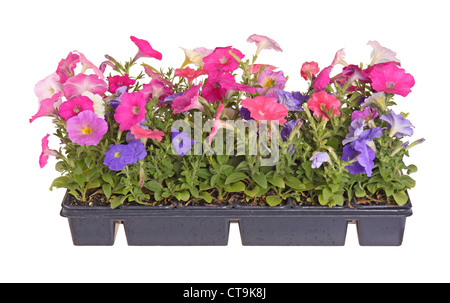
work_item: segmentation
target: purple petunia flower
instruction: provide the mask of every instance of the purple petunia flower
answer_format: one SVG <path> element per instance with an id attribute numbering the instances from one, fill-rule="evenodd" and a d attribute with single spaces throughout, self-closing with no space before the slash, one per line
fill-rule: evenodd
<path id="1" fill-rule="evenodd" d="M 405 119 L 401 114 L 396 114 L 391 109 L 391 111 L 388 116 L 385 114 L 380 117 L 381 120 L 387 122 L 388 124 L 388 128 L 390 129 L 389 136 L 391 137 L 395 136 L 397 137 L 408 136 L 412 136 L 413 134 L 413 127 L 414 127 L 409 120 Z"/>
<path id="2" fill-rule="evenodd" d="M 127 145 L 130 146 L 134 149 L 133 162 L 131 163 L 130 164 L 138 162 L 138 161 L 143 159 L 146 157 L 147 153 L 145 149 L 145 145 L 139 140 L 133 140 Z"/>
<path id="3" fill-rule="evenodd" d="M 242 115 L 244 119 L 249 121 L 250 120 L 254 120 L 251 116 L 250 110 L 246 109 L 248 108 L 242 107 L 240 110 L 240 114 Z"/>
<path id="4" fill-rule="evenodd" d="M 172 129 L 172 145 L 178 155 L 182 157 L 190 150 L 195 141 L 191 139 L 187 133 L 181 132 L 176 131 L 176 129 Z"/>
<path id="5" fill-rule="evenodd" d="M 357 130 L 353 131 L 353 135 L 349 137 L 348 135 L 343 142 L 344 144 L 351 143 L 348 145 L 344 146 L 342 160 L 349 161 L 355 159 L 357 161 L 346 167 L 351 174 L 357 174 L 359 173 L 366 174 L 370 177 L 372 174 L 372 170 L 374 166 L 375 152 L 370 148 L 368 144 L 373 144 L 372 140 L 382 136 L 382 129 L 377 127 L 364 130 L 359 133 L 362 129 L 364 120 L 363 119 L 353 120 L 352 124 Z M 348 128 L 352 131 L 351 126 Z"/>
<path id="6" fill-rule="evenodd" d="M 110 146 L 110 150 L 105 153 L 104 165 L 108 166 L 111 170 L 118 171 L 124 169 L 126 165 L 136 163 L 134 162 L 135 154 L 135 149 L 129 145 L 125 145 L 117 144 Z"/>
<path id="7" fill-rule="evenodd" d="M 331 163 L 331 160 L 327 152 L 316 152 L 310 159 L 311 162 L 312 160 L 312 168 L 318 168 L 325 162 Z"/>
<path id="8" fill-rule="evenodd" d="M 301 101 L 295 98 L 294 98 L 293 94 L 288 92 L 281 89 L 276 89 L 277 93 L 277 97 L 278 103 L 285 105 L 288 110 L 291 111 L 300 111 L 302 110 Z"/>
<path id="9" fill-rule="evenodd" d="M 349 127 L 348 126 L 349 131 L 342 143 L 345 145 L 352 142 L 357 140 L 363 131 L 364 130 L 365 122 L 363 119 L 357 119 L 352 121 Z"/>
<path id="10" fill-rule="evenodd" d="M 79 113 L 78 115 L 71 118 L 67 121 L 67 129 L 69 137 L 73 142 L 82 145 L 97 145 L 101 141 L 103 137 L 108 131 L 108 126 L 105 120 L 98 117 L 94 112 L 89 110 L 86 110 Z"/>
<path id="11" fill-rule="evenodd" d="M 281 137 L 283 141 L 287 141 L 290 135 L 297 123 L 302 123 L 302 120 L 300 119 L 296 120 L 291 120 L 287 122 L 283 125 L 283 128 L 280 133 Z"/>

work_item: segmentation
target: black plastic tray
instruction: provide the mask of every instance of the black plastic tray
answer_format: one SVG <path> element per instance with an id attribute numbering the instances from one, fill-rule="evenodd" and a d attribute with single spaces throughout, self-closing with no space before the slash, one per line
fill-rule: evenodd
<path id="1" fill-rule="evenodd" d="M 228 245 L 229 222 L 239 222 L 242 245 L 279 246 L 341 246 L 345 244 L 348 223 L 357 223 L 359 244 L 363 246 L 397 246 L 402 244 L 406 218 L 412 215 L 412 207 L 410 202 L 403 206 L 364 206 L 354 205 L 354 207 L 294 206 L 290 203 L 280 207 L 262 207 L 233 205 L 226 207 L 206 207 L 190 206 L 182 207 L 122 206 L 116 209 L 100 207 L 68 206 L 66 202 L 68 193 L 62 203 L 61 215 L 68 218 L 74 245 L 113 245 L 118 224 L 123 224 L 128 245 L 139 246 L 158 245 L 162 246 L 219 245 Z"/>

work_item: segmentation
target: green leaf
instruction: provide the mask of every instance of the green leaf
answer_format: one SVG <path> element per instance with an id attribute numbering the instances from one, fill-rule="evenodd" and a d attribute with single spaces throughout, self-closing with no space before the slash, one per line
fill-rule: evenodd
<path id="1" fill-rule="evenodd" d="M 190 192 L 186 190 L 181 192 L 177 192 L 176 191 L 175 196 L 179 201 L 183 201 L 187 202 L 190 198 Z"/>
<path id="2" fill-rule="evenodd" d="M 145 186 L 146 188 L 153 192 L 161 192 L 163 188 L 163 186 L 158 182 L 154 180 L 153 180 L 145 182 Z"/>
<path id="3" fill-rule="evenodd" d="M 253 189 L 250 190 L 248 189 L 245 190 L 245 193 L 247 196 L 254 197 L 258 194 L 261 189 L 257 184 Z"/>
<path id="4" fill-rule="evenodd" d="M 109 199 L 111 195 L 112 189 L 111 185 L 107 183 L 104 183 L 102 186 L 103 193 L 104 193 L 107 199 Z"/>
<path id="5" fill-rule="evenodd" d="M 201 194 L 200 192 L 200 197 L 202 197 L 207 203 L 211 203 L 213 199 L 213 197 L 207 192 L 202 192 Z"/>
<path id="6" fill-rule="evenodd" d="M 235 183 L 234 183 L 228 186 L 226 186 L 224 187 L 225 191 L 230 192 L 241 192 L 245 191 L 246 187 L 244 183 L 240 181 Z"/>
<path id="7" fill-rule="evenodd" d="M 247 178 L 247 175 L 241 172 L 235 172 L 231 174 L 227 177 L 227 178 L 225 182 L 225 186 L 226 185 L 242 180 Z"/>
<path id="8" fill-rule="evenodd" d="M 398 205 L 403 205 L 407 203 L 408 202 L 408 198 L 407 194 L 403 191 L 401 191 L 393 194 L 393 196 L 395 200 Z"/>
<path id="9" fill-rule="evenodd" d="M 322 192 L 322 196 L 324 201 L 328 202 L 331 196 L 332 196 L 332 192 L 330 188 L 326 187 L 325 187 Z"/>
<path id="10" fill-rule="evenodd" d="M 279 176 L 274 175 L 268 178 L 267 177 L 268 182 L 269 182 L 273 185 L 279 188 L 285 188 L 285 184 L 284 179 Z"/>
<path id="11" fill-rule="evenodd" d="M 266 198 L 266 202 L 271 206 L 276 206 L 280 204 L 283 200 L 279 197 L 275 196 L 267 196 Z"/>
<path id="12" fill-rule="evenodd" d="M 101 184 L 100 180 L 96 179 L 91 181 L 86 184 L 86 189 L 90 189 L 97 188 L 101 187 L 102 184 Z"/>
<path id="13" fill-rule="evenodd" d="M 69 177 L 62 176 L 57 178 L 52 182 L 52 183 L 50 187 L 50 191 L 51 189 L 52 191 L 53 187 L 60 188 L 66 188 L 68 184 L 69 179 L 67 178 Z"/>
<path id="14" fill-rule="evenodd" d="M 336 194 L 332 196 L 331 199 L 336 205 L 338 205 L 342 206 L 344 203 L 344 199 L 343 195 L 337 194 Z"/>
<path id="15" fill-rule="evenodd" d="M 321 193 L 318 197 L 319 203 L 322 205 L 326 205 L 328 204 L 328 200 L 326 200 L 324 199 L 322 194 Z"/>
<path id="16" fill-rule="evenodd" d="M 109 174 L 103 174 L 102 177 L 103 181 L 107 182 L 109 184 L 113 185 L 114 183 L 114 181 L 111 175 Z"/>
<path id="17" fill-rule="evenodd" d="M 409 174 L 417 172 L 418 169 L 416 165 L 411 164 L 411 166 L 410 164 L 407 168 L 407 173 Z"/>
<path id="18" fill-rule="evenodd" d="M 305 190 L 305 185 L 301 183 L 301 181 L 294 177 L 290 176 L 286 176 L 285 180 L 285 184 L 292 188 L 296 190 Z"/>
<path id="19" fill-rule="evenodd" d="M 111 202 L 111 208 L 113 208 L 113 209 L 118 207 L 119 206 L 124 203 L 124 202 L 128 196 L 116 196 Z"/>
<path id="20" fill-rule="evenodd" d="M 402 184 L 403 185 L 408 188 L 412 188 L 415 187 L 416 183 L 414 179 L 407 175 L 403 175 L 400 177 L 400 181 Z"/>
<path id="21" fill-rule="evenodd" d="M 257 173 L 252 176 L 254 180 L 259 186 L 263 188 L 267 188 L 267 180 L 265 175 L 261 173 Z"/>

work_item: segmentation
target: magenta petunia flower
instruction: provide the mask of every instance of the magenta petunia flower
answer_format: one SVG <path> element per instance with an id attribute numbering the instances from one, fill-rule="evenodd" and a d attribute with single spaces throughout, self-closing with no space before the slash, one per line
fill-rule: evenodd
<path id="1" fill-rule="evenodd" d="M 173 94 L 173 89 L 169 87 L 166 86 L 164 82 L 161 81 L 153 78 L 149 84 L 144 84 L 142 89 L 141 92 L 145 94 L 146 100 L 149 100 L 149 98 L 156 99 L 162 101 L 167 97 Z"/>
<path id="2" fill-rule="evenodd" d="M 252 93 L 256 93 L 256 88 L 242 84 L 236 82 L 234 77 L 231 73 L 214 71 L 209 73 L 209 75 L 203 88 L 201 96 L 207 100 L 213 103 L 218 101 L 222 101 L 228 90 L 234 90 L 247 92 Z"/>
<path id="3" fill-rule="evenodd" d="M 142 121 L 145 117 L 145 111 L 146 99 L 144 93 L 140 92 L 135 92 L 131 93 L 124 93 L 121 97 L 121 102 L 117 108 L 114 117 L 119 124 L 121 131 L 128 130 L 133 126 Z"/>
<path id="4" fill-rule="evenodd" d="M 115 93 L 118 88 L 125 86 L 128 88 L 136 83 L 136 79 L 131 79 L 130 80 L 129 75 L 125 74 L 124 76 L 117 75 L 117 76 L 108 77 L 109 88 L 108 91 L 113 94 Z"/>
<path id="5" fill-rule="evenodd" d="M 45 99 L 41 101 L 40 102 L 40 106 L 38 112 L 28 121 L 31 123 L 36 119 L 40 117 L 47 116 L 54 117 L 58 115 L 57 105 L 60 104 L 61 97 L 63 92 L 59 92 L 55 94 L 50 98 Z"/>
<path id="6" fill-rule="evenodd" d="M 330 82 L 330 73 L 333 68 L 333 65 L 330 65 L 322 70 L 318 75 L 313 84 L 313 89 L 314 87 L 315 92 L 319 92 L 323 90 Z"/>
<path id="7" fill-rule="evenodd" d="M 204 65 L 203 68 L 211 72 L 213 71 L 232 72 L 238 68 L 239 64 L 237 60 L 230 54 L 230 51 L 240 59 L 243 59 L 245 56 L 238 50 L 231 47 L 217 47 L 213 52 L 213 53 L 203 58 Z"/>
<path id="8" fill-rule="evenodd" d="M 195 108 L 196 109 L 200 109 L 198 110 L 204 111 L 204 106 L 200 103 L 199 98 L 199 93 L 201 85 L 200 83 L 199 85 L 195 85 L 190 88 L 180 96 L 176 97 L 173 101 L 172 105 L 173 111 L 174 114 L 181 113 Z"/>
<path id="9" fill-rule="evenodd" d="M 262 35 L 260 35 L 255 34 L 248 37 L 247 42 L 251 43 L 255 43 L 257 45 L 257 49 L 256 54 L 257 55 L 264 49 L 273 49 L 273 50 L 282 52 L 282 50 L 278 43 L 272 39 Z"/>
<path id="10" fill-rule="evenodd" d="M 375 68 L 371 71 L 370 76 L 372 83 L 372 87 L 375 91 L 396 94 L 405 97 L 411 92 L 411 88 L 415 85 L 414 77 L 410 74 L 405 72 L 405 70 L 397 66 L 393 61 L 381 67 Z"/>
<path id="11" fill-rule="evenodd" d="M 324 91 L 320 91 L 313 94 L 311 98 L 307 102 L 308 109 L 312 110 L 316 117 L 324 119 L 328 121 L 330 118 L 328 112 L 332 111 L 330 114 L 340 116 L 340 108 L 341 104 L 339 99 L 338 99 L 333 95 L 328 94 Z"/>
<path id="12" fill-rule="evenodd" d="M 367 122 L 376 118 L 377 116 L 378 118 L 378 111 L 375 107 L 373 110 L 368 107 L 365 107 L 363 111 L 354 111 L 352 114 L 352 121 L 359 119 L 363 119 Z"/>
<path id="13" fill-rule="evenodd" d="M 59 155 L 57 151 L 55 150 L 50 149 L 48 143 L 49 145 L 48 137 L 49 139 L 50 134 L 47 134 L 42 140 L 42 152 L 39 158 L 39 163 L 41 168 L 45 167 L 45 166 L 48 162 L 49 156 L 53 156 L 58 157 Z"/>
<path id="14" fill-rule="evenodd" d="M 154 58 L 158 60 L 162 60 L 162 54 L 152 48 L 149 42 L 145 40 L 139 39 L 133 36 L 130 36 L 131 40 L 135 43 L 139 50 L 135 57 L 132 61 L 137 61 L 139 58 L 146 57 Z"/>
<path id="15" fill-rule="evenodd" d="M 276 123 L 282 126 L 286 121 L 285 117 L 287 116 L 289 111 L 285 105 L 278 103 L 276 98 L 261 96 L 259 96 L 255 98 L 249 98 L 242 100 L 241 104 L 243 108 L 248 109 L 252 118 L 259 121 L 271 121 Z"/>
<path id="16" fill-rule="evenodd" d="M 71 99 L 69 101 L 63 102 L 59 108 L 59 112 L 60 116 L 64 118 L 66 121 L 73 117 L 78 115 L 79 113 L 87 110 L 90 111 L 95 112 L 94 108 L 94 104 L 92 100 L 89 98 L 85 96 L 79 96 Z"/>
<path id="17" fill-rule="evenodd" d="M 82 145 L 96 145 L 102 140 L 103 136 L 107 133 L 108 129 L 107 122 L 103 119 L 99 118 L 93 111 L 86 110 L 71 118 L 67 122 L 67 129 L 70 139 L 75 143 Z"/>
<path id="18" fill-rule="evenodd" d="M 66 59 L 63 59 L 59 62 L 58 67 L 56 73 L 59 77 L 60 79 L 60 83 L 62 84 L 66 83 L 67 80 L 73 76 L 74 76 L 74 71 L 77 65 L 80 61 L 80 56 L 71 52 L 70 52 Z"/>
<path id="19" fill-rule="evenodd" d="M 94 94 L 102 95 L 108 90 L 108 86 L 106 82 L 102 80 L 96 75 L 91 75 L 79 74 L 79 75 L 72 77 L 68 79 L 64 86 L 64 96 L 69 100 L 74 97 L 79 96 L 88 91 Z"/>
<path id="20" fill-rule="evenodd" d="M 258 83 L 261 87 L 256 88 L 256 90 L 259 94 L 263 96 L 277 98 L 278 94 L 276 89 L 283 89 L 287 80 L 284 75 L 282 71 L 276 72 L 272 71 L 269 69 L 264 69 L 258 79 Z"/>
<path id="21" fill-rule="evenodd" d="M 135 139 L 143 139 L 141 138 L 148 139 L 154 139 L 160 142 L 162 141 L 162 138 L 165 134 L 161 131 L 157 130 L 145 129 L 138 124 L 137 124 L 130 128 L 131 133 L 134 135 Z"/>

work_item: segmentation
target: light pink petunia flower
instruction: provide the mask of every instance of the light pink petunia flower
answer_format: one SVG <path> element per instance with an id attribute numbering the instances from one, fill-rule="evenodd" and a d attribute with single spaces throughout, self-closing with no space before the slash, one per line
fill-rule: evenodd
<path id="1" fill-rule="evenodd" d="M 219 130 L 219 129 L 226 128 L 233 129 L 235 128 L 227 123 L 227 122 L 220 119 L 225 109 L 225 105 L 224 104 L 220 104 L 217 111 L 215 118 L 213 122 L 213 126 L 210 134 L 208 140 L 210 147 L 212 143 L 212 141 L 217 134 Z"/>
<path id="2" fill-rule="evenodd" d="M 59 155 L 57 151 L 49 148 L 49 142 L 48 137 L 49 139 L 50 134 L 47 134 L 42 140 L 42 150 L 41 154 L 39 158 L 39 164 L 41 168 L 44 168 L 48 162 L 49 156 L 53 156 L 58 157 Z"/>
<path id="3" fill-rule="evenodd" d="M 318 72 L 319 74 L 320 69 L 317 62 L 312 61 L 312 62 L 304 62 L 301 68 L 301 77 L 302 77 L 306 80 L 312 80 L 313 76 L 317 75 Z"/>
<path id="4" fill-rule="evenodd" d="M 75 143 L 82 145 L 96 145 L 102 140 L 103 136 L 107 133 L 108 129 L 107 122 L 103 119 L 99 118 L 93 111 L 86 110 L 71 118 L 67 122 L 67 129 L 70 139 Z"/>
<path id="5" fill-rule="evenodd" d="M 60 84 L 60 79 L 57 73 L 53 73 L 40 81 L 35 85 L 35 94 L 38 98 L 39 102 L 45 99 L 50 98 L 56 93 L 63 91 L 63 87 L 61 83 Z"/>
<path id="6" fill-rule="evenodd" d="M 254 43 L 256 43 L 257 47 L 256 55 L 259 55 L 260 51 L 264 49 L 275 49 L 273 50 L 282 52 L 282 50 L 278 43 L 272 39 L 262 35 L 260 35 L 255 34 L 248 37 L 247 42 Z"/>
<path id="7" fill-rule="evenodd" d="M 146 138 L 150 139 L 154 139 L 160 142 L 162 141 L 162 138 L 165 134 L 161 131 L 157 130 L 145 129 L 138 125 L 140 124 L 137 124 L 130 128 L 131 133 L 135 136 L 136 139 L 142 139 L 142 138 L 146 139 Z"/>
<path id="8" fill-rule="evenodd" d="M 241 103 L 242 107 L 248 109 L 252 118 L 259 121 L 271 121 L 276 123 L 282 126 L 286 121 L 285 117 L 287 116 L 289 111 L 285 105 L 278 103 L 277 98 L 262 96 L 257 96 L 259 97 L 243 99 Z"/>
<path id="9" fill-rule="evenodd" d="M 60 83 L 63 84 L 70 78 L 74 76 L 74 71 L 77 65 L 80 61 L 80 56 L 71 52 L 70 52 L 66 59 L 63 59 L 59 62 L 58 67 L 56 73 L 60 78 Z"/>
<path id="10" fill-rule="evenodd" d="M 136 124 L 141 122 L 145 117 L 145 112 L 146 98 L 143 92 L 134 92 L 132 93 L 124 93 L 121 97 L 121 102 L 117 108 L 114 117 L 119 126 L 122 131 L 128 130 Z"/>
<path id="11" fill-rule="evenodd" d="M 371 60 L 370 66 L 380 63 L 390 62 L 391 61 L 400 63 L 400 60 L 396 58 L 397 53 L 385 47 L 381 46 L 379 42 L 375 41 L 369 41 L 367 44 L 371 46 L 373 49 L 372 53 L 371 51 L 371 56 L 372 62 Z"/>
<path id="12" fill-rule="evenodd" d="M 172 106 L 174 115 L 175 114 L 180 113 L 193 109 L 198 109 L 204 112 L 204 108 L 202 104 L 200 103 L 199 98 L 199 93 L 201 85 L 202 84 L 199 84 L 191 87 L 180 96 L 176 97 L 173 101 Z"/>
<path id="13" fill-rule="evenodd" d="M 130 36 L 131 40 L 135 43 L 139 50 L 134 59 L 133 60 L 134 62 L 138 60 L 139 58 L 146 57 L 154 58 L 158 60 L 162 60 L 162 54 L 152 48 L 149 42 L 145 40 L 139 39 L 133 36 Z"/>
<path id="14" fill-rule="evenodd" d="M 104 81 L 105 77 L 102 71 L 96 66 L 86 58 L 84 54 L 80 52 L 75 50 L 74 52 L 78 54 L 80 57 L 80 61 L 82 65 L 82 69 L 81 73 L 84 73 L 86 70 L 91 69 L 92 69 L 97 76 Z"/>
<path id="15" fill-rule="evenodd" d="M 69 100 L 74 97 L 79 96 L 88 91 L 94 94 L 102 95 L 108 90 L 108 86 L 106 82 L 102 80 L 96 75 L 91 75 L 79 74 L 79 75 L 72 77 L 68 79 L 64 86 L 64 93 L 65 97 Z"/>
<path id="16" fill-rule="evenodd" d="M 172 88 L 166 86 L 165 83 L 156 79 L 152 79 L 150 83 L 148 84 L 144 84 L 142 89 L 141 92 L 145 94 L 146 100 L 149 100 L 149 98 L 156 99 L 161 101 L 165 99 L 168 96 L 173 94 L 173 89 L 170 89 Z"/>
<path id="17" fill-rule="evenodd" d="M 335 65 L 340 64 L 344 66 L 346 66 L 349 64 L 344 60 L 345 58 L 345 53 L 344 49 L 340 49 L 342 50 L 337 51 L 335 55 L 334 59 L 331 65 L 334 67 Z"/>
<path id="18" fill-rule="evenodd" d="M 28 121 L 31 123 L 36 119 L 40 117 L 46 116 L 55 117 L 59 114 L 57 109 L 61 101 L 62 92 L 58 92 L 51 97 L 43 100 L 40 102 L 40 106 L 38 112 Z"/>
<path id="19" fill-rule="evenodd" d="M 59 112 L 60 116 L 64 118 L 66 121 L 73 117 L 78 115 L 81 112 L 88 110 L 94 112 L 95 112 L 94 108 L 93 104 L 94 105 L 93 101 L 89 98 L 85 96 L 77 96 L 65 102 L 63 102 L 59 108 Z"/>
<path id="20" fill-rule="evenodd" d="M 191 84 L 193 81 L 193 80 L 200 76 L 209 74 L 208 73 L 208 71 L 204 69 L 200 69 L 196 70 L 189 68 L 191 67 L 187 67 L 183 69 L 176 69 L 175 72 L 175 76 L 186 78 Z"/>
<path id="21" fill-rule="evenodd" d="M 188 49 L 182 48 L 185 54 L 185 61 L 181 67 L 182 68 L 183 68 L 187 65 L 191 64 L 191 63 L 196 65 L 198 67 L 203 67 L 204 63 L 203 58 L 213 53 L 214 50 L 208 49 L 203 47 L 199 47 L 192 50 Z"/>

